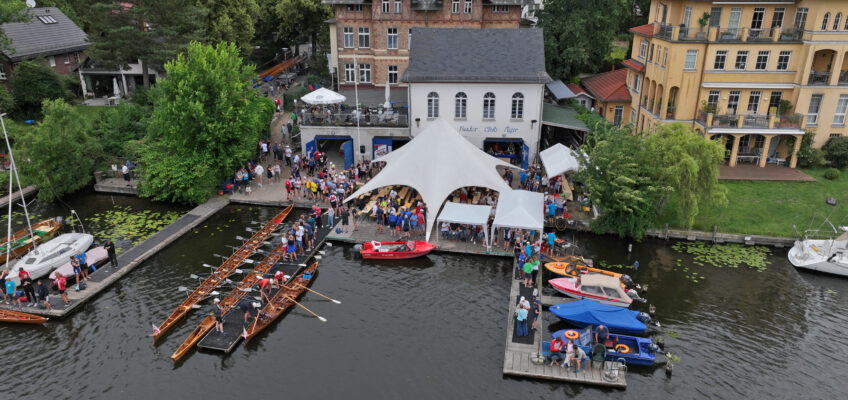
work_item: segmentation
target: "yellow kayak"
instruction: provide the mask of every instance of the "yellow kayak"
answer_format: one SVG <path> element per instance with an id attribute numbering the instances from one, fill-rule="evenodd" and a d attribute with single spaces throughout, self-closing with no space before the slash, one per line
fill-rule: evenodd
<path id="1" fill-rule="evenodd" d="M 577 276 L 578 272 L 585 274 L 586 273 L 593 273 L 606 275 L 615 277 L 620 279 L 623 274 L 587 266 L 580 258 L 576 258 L 571 262 L 553 262 L 545 264 L 545 268 L 554 273 L 560 275 L 573 277 Z"/>

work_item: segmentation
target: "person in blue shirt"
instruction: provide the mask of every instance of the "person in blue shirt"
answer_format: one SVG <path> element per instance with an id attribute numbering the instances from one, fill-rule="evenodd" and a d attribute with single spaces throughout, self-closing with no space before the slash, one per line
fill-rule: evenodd
<path id="1" fill-rule="evenodd" d="M 555 223 L 554 222 L 554 218 L 556 214 L 556 206 L 555 202 L 552 202 L 547 205 L 548 216 L 551 224 Z"/>
<path id="2" fill-rule="evenodd" d="M 409 217 L 411 229 L 412 229 L 413 233 L 416 231 L 418 223 L 418 219 L 417 215 L 412 213 L 407 213 L 412 215 Z"/>
<path id="3" fill-rule="evenodd" d="M 526 171 L 522 170 L 520 173 L 520 179 L 521 187 L 523 188 L 525 184 L 527 179 L 527 175 Z"/>
<path id="4" fill-rule="evenodd" d="M 527 336 L 528 334 L 527 318 L 528 314 L 528 310 L 519 305 L 515 313 L 516 319 L 516 335 L 519 337 Z"/>
<path id="5" fill-rule="evenodd" d="M 525 253 L 527 257 L 528 258 L 532 256 L 533 254 L 533 248 L 532 244 L 528 241 L 525 246 Z"/>
<path id="6" fill-rule="evenodd" d="M 547 244 L 548 254 L 552 256 L 556 238 L 555 232 L 551 231 L 547 234 Z"/>
<path id="7" fill-rule="evenodd" d="M 88 266 L 86 260 L 86 254 L 84 251 L 80 251 L 76 256 L 77 261 L 79 264 L 82 279 L 85 281 L 89 280 L 88 273 Z"/>

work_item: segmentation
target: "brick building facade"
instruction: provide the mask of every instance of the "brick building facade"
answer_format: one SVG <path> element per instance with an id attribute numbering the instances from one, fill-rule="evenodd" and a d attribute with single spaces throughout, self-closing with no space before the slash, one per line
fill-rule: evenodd
<path id="1" fill-rule="evenodd" d="M 356 79 L 361 86 L 385 86 L 387 81 L 392 85 L 407 86 L 401 79 L 408 65 L 410 44 L 413 39 L 411 28 L 416 27 L 445 28 L 519 28 L 522 22 L 521 15 L 524 0 L 356 0 L 323 0 L 323 4 L 334 6 L 335 18 L 329 20 L 332 62 L 341 88 L 352 87 Z"/>

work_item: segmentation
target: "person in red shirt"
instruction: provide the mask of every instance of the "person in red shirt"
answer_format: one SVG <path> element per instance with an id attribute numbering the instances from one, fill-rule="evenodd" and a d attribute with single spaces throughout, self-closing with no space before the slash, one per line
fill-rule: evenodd
<path id="1" fill-rule="evenodd" d="M 63 301 L 66 306 L 70 304 L 68 296 L 66 292 L 67 285 L 67 281 L 65 277 L 60 274 L 56 274 L 59 276 L 55 279 L 55 283 L 58 289 L 60 294 Z"/>
<path id="2" fill-rule="evenodd" d="M 281 288 L 285 282 L 286 278 L 285 274 L 281 271 L 277 271 L 274 276 L 274 280 L 278 288 Z"/>
<path id="3" fill-rule="evenodd" d="M 266 288 L 270 293 L 271 287 L 271 279 L 265 278 L 261 280 L 260 280 L 258 284 L 258 285 L 260 289 L 260 298 L 262 301 L 266 301 L 270 302 L 270 298 L 266 292 Z"/>

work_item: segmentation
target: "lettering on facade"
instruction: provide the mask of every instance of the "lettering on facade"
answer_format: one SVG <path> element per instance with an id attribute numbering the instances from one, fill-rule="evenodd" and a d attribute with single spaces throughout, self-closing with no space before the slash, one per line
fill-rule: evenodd
<path id="1" fill-rule="evenodd" d="M 478 129 L 477 127 L 465 126 L 459 126 L 459 131 L 461 132 L 475 133 Z"/>
<path id="2" fill-rule="evenodd" d="M 460 125 L 458 128 L 459 132 L 464 133 L 472 133 L 479 132 L 480 128 L 472 126 L 466 126 Z M 496 126 L 484 126 L 481 130 L 485 133 L 495 133 L 500 132 Z M 520 129 L 514 127 L 506 126 L 503 131 L 504 133 L 511 134 L 517 134 Z"/>

